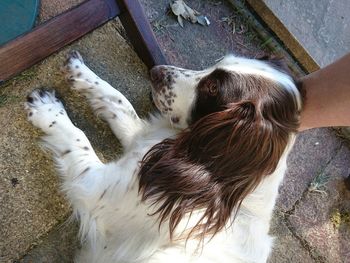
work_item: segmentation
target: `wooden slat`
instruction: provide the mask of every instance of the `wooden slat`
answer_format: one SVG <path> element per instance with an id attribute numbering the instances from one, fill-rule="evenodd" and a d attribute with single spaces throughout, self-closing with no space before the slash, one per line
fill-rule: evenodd
<path id="1" fill-rule="evenodd" d="M 168 64 L 166 59 L 156 39 L 154 34 L 141 5 L 138 0 L 117 0 L 118 5 L 121 9 L 121 13 L 119 17 L 127 33 L 130 40 L 133 45 L 135 50 L 139 56 L 147 66 L 148 68 L 152 68 L 155 65 Z"/>
<path id="2" fill-rule="evenodd" d="M 116 0 L 89 0 L 74 8 L 56 17 L 37 27 L 32 31 L 13 40 L 0 47 L 0 83 L 19 73 L 33 65 L 77 39 L 121 13 L 115 1 Z"/>

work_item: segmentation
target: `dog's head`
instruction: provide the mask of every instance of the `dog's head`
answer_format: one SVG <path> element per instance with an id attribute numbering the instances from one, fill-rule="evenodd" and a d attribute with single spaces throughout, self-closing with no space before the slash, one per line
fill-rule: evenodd
<path id="1" fill-rule="evenodd" d="M 201 71 L 196 71 L 179 68 L 171 66 L 157 66 L 152 69 L 150 73 L 153 86 L 152 92 L 154 103 L 163 115 L 166 116 L 175 127 L 184 128 L 210 113 L 219 112 L 228 109 L 238 103 L 245 101 L 250 101 L 256 106 L 255 109 L 262 111 L 267 109 L 270 100 L 274 100 L 275 103 L 281 103 L 285 92 L 290 99 L 289 103 L 294 103 L 297 109 L 301 109 L 301 100 L 298 90 L 290 76 L 285 72 L 285 68 L 280 66 L 277 60 L 255 60 L 237 57 L 230 55 L 225 57 L 214 66 Z"/>
<path id="2" fill-rule="evenodd" d="M 163 115 L 170 119 L 173 125 L 184 129 L 173 139 L 168 139 L 154 146 L 144 157 L 140 172 L 140 190 L 144 200 L 150 199 L 159 204 L 157 212 L 162 220 L 169 219 L 171 234 L 184 215 L 196 209 L 204 209 L 204 215 L 193 230 L 203 236 L 208 233 L 215 233 L 223 227 L 247 195 L 254 190 L 264 177 L 272 173 L 276 168 L 291 139 L 291 135 L 296 132 L 299 124 L 299 115 L 302 105 L 302 97 L 292 78 L 275 63 L 264 60 L 256 60 L 227 56 L 214 66 L 202 71 L 194 71 L 168 66 L 157 66 L 151 70 L 151 79 L 153 83 L 153 97 L 156 105 Z"/>

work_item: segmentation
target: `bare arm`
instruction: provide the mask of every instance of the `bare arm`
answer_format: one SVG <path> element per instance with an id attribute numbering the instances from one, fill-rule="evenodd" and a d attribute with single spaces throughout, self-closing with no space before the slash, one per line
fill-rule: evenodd
<path id="1" fill-rule="evenodd" d="M 306 102 L 301 117 L 301 122 L 300 131 L 318 127 L 341 126 L 350 126 L 350 53 L 326 67 L 310 74 L 301 79 L 303 86 L 306 91 Z"/>

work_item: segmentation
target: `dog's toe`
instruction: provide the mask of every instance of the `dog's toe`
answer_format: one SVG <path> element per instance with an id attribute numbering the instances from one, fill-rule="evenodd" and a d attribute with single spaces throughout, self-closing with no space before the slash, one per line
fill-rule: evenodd
<path id="1" fill-rule="evenodd" d="M 34 89 L 27 97 L 27 103 L 32 105 L 29 106 L 37 106 L 42 104 L 46 104 L 50 103 L 59 102 L 58 98 L 56 97 L 56 93 L 54 89 L 42 88 L 36 88 L 38 89 Z"/>
<path id="2" fill-rule="evenodd" d="M 27 113 L 27 118 L 30 123 L 48 133 L 50 129 L 51 131 L 55 125 L 58 124 L 62 117 L 66 115 L 65 112 L 64 107 L 60 99 L 56 98 L 56 93 L 54 89 L 41 88 L 37 88 L 30 93 L 27 97 L 27 101 L 24 107 Z"/>
<path id="3" fill-rule="evenodd" d="M 71 51 L 70 51 L 68 55 L 70 59 L 71 58 L 72 58 L 80 60 L 81 63 L 84 63 L 83 59 L 81 55 L 78 51 L 73 50 Z"/>
<path id="4" fill-rule="evenodd" d="M 64 74 L 67 81 L 70 82 L 74 82 L 76 78 L 77 79 L 82 77 L 82 71 L 84 67 L 84 62 L 81 55 L 76 51 L 71 51 L 68 55 L 66 60 L 64 64 L 61 68 L 62 73 Z"/>
<path id="5" fill-rule="evenodd" d="M 83 64 L 84 62 L 82 57 L 78 51 L 73 50 L 68 53 L 67 58 L 64 64 L 64 66 L 69 66 L 74 63 L 75 60 L 79 60 L 78 61 Z"/>

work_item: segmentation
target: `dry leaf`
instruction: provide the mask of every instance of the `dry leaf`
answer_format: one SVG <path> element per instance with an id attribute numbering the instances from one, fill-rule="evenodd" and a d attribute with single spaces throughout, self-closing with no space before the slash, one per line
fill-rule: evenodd
<path id="1" fill-rule="evenodd" d="M 178 16 L 177 17 L 178 22 L 182 28 L 183 27 L 184 27 L 183 23 L 183 19 L 180 15 Z"/>
<path id="2" fill-rule="evenodd" d="M 207 25 L 211 24 L 207 17 L 202 15 L 197 11 L 191 8 L 182 0 L 174 0 L 170 5 L 172 12 L 177 16 L 178 22 L 182 28 L 183 26 L 183 19 L 187 20 L 193 23 L 198 23 L 202 25 Z"/>

